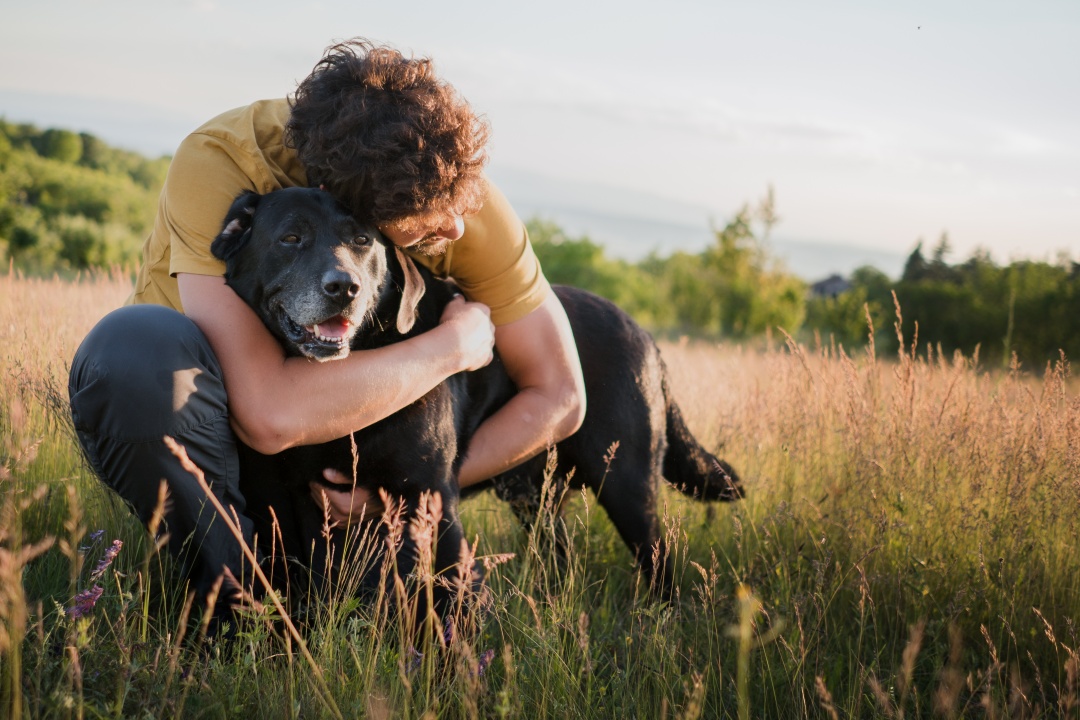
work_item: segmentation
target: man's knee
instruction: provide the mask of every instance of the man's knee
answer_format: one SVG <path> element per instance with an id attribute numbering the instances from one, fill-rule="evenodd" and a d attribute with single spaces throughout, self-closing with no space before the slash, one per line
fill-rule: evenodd
<path id="1" fill-rule="evenodd" d="M 158 439 L 165 434 L 176 434 L 226 414 L 226 400 L 219 366 L 205 337 L 190 319 L 171 309 L 152 305 L 138 305 L 121 308 L 104 317 L 87 336 L 73 359 L 69 383 L 73 420 L 78 431 L 129 442 L 140 442 Z"/>

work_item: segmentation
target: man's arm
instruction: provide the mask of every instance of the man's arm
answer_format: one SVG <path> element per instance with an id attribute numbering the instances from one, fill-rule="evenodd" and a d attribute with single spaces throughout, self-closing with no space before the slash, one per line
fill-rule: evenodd
<path id="1" fill-rule="evenodd" d="M 575 432 L 583 421 L 586 408 L 584 383 L 576 346 L 565 311 L 555 294 L 551 292 L 538 308 L 523 318 L 495 329 L 495 344 L 501 359 L 518 391 L 510 401 L 481 425 L 471 440 L 466 457 L 460 469 L 459 484 L 465 487 L 484 480 L 521 463 Z"/>
<path id="2" fill-rule="evenodd" d="M 376 350 L 358 351 L 339 361 L 316 363 L 303 358 L 287 358 L 279 342 L 269 332 L 255 313 L 218 277 L 182 273 L 177 276 L 184 311 L 206 335 L 222 367 L 232 426 L 242 442 L 265 454 L 274 454 L 292 446 L 327 442 L 367 426 L 414 402 L 453 373 L 482 367 L 490 361 L 493 330 L 486 305 L 458 300 L 451 304 L 438 327 L 414 338 Z"/>

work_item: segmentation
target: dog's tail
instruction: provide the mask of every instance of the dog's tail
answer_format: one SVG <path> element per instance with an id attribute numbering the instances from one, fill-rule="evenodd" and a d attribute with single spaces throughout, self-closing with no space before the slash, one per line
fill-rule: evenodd
<path id="1" fill-rule="evenodd" d="M 665 368 L 662 386 L 666 405 L 667 449 L 663 463 L 663 474 L 668 482 L 685 494 L 700 500 L 734 501 L 744 497 L 745 492 L 738 474 L 729 464 L 705 450 L 687 428 L 680 411 L 671 394 Z"/>

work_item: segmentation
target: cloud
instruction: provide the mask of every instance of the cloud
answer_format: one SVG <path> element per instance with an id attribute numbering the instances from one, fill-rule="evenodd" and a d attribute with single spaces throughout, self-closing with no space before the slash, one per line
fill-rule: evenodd
<path id="1" fill-rule="evenodd" d="M 1024 131 L 1008 128 L 1004 128 L 995 132 L 990 139 L 991 149 L 997 154 L 1013 157 L 1039 158 L 1062 152 L 1064 148 L 1047 138 Z"/>
<path id="2" fill-rule="evenodd" d="M 707 101 L 673 104 L 651 104 L 620 100 L 598 100 L 532 97 L 519 99 L 515 104 L 530 109 L 562 114 L 573 113 L 591 117 L 622 126 L 653 131 L 673 132 L 712 140 L 717 142 L 774 146 L 779 144 L 837 148 L 863 145 L 871 140 L 871 134 L 860 129 L 835 125 L 823 122 L 797 120 L 786 117 L 771 117 L 755 115 Z"/>
<path id="3" fill-rule="evenodd" d="M 215 0 L 181 0 L 181 4 L 192 9 L 200 13 L 207 14 L 216 13 L 220 8 L 218 2 Z"/>

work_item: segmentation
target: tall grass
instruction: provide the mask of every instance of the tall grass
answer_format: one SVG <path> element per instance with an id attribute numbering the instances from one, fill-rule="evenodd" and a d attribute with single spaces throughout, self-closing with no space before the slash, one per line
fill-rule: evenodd
<path id="1" fill-rule="evenodd" d="M 228 646 L 205 638 L 205 623 L 157 542 L 81 465 L 66 414 L 66 363 L 93 322 L 127 296 L 126 279 L 99 275 L 74 283 L 0 276 L 0 691 L 0 717 L 142 716 L 401 717 L 1078 717 L 1080 530 L 1073 517 L 1080 502 L 1080 402 L 1065 359 L 1048 367 L 987 373 L 974 358 L 946 357 L 905 337 L 900 357 L 884 358 L 823 343 L 785 343 L 762 349 L 675 343 L 662 347 L 687 421 L 708 447 L 719 447 L 747 480 L 749 498 L 733 506 L 704 506 L 670 491 L 662 496 L 668 540 L 677 565 L 678 595 L 672 604 L 652 603 L 627 551 L 591 495 L 571 493 L 564 525 L 547 519 L 527 534 L 492 495 L 465 503 L 464 521 L 489 569 L 484 601 L 462 603 L 459 628 L 476 622 L 480 630 L 415 635 L 399 608 L 408 606 L 407 591 L 391 582 L 376 600 L 358 603 L 347 586 L 288 619 L 268 601 L 249 603 L 236 641 Z M 568 534 L 569 561 L 553 558 L 554 532 Z M 420 572 L 421 587 L 438 581 Z M 397 525 L 395 532 L 426 532 Z"/>

